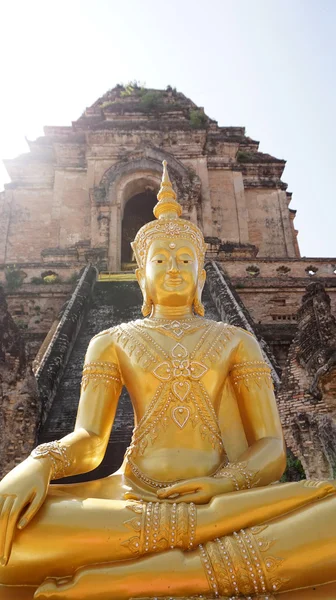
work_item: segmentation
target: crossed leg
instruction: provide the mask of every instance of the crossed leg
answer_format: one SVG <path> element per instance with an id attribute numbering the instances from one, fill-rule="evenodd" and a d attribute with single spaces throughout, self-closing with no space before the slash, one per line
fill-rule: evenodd
<path id="1" fill-rule="evenodd" d="M 262 569 L 267 585 L 266 593 L 281 592 L 279 600 L 318 598 L 335 598 L 336 588 L 336 520 L 334 516 L 336 508 L 336 498 L 332 497 L 324 499 L 317 504 L 307 507 L 271 521 L 267 525 L 247 530 L 248 536 L 253 529 L 261 531 L 261 536 L 255 535 L 261 549 L 259 555 L 263 554 Z M 203 595 L 211 593 L 203 564 L 198 550 L 186 553 L 179 550 L 172 550 L 160 554 L 116 564 L 106 564 L 80 569 L 73 578 L 66 581 L 47 580 L 38 590 L 35 596 L 36 600 L 89 600 L 94 597 L 100 600 L 129 600 L 129 598 L 145 598 L 165 596 L 174 597 L 186 597 L 194 594 Z M 249 590 L 238 590 L 245 594 L 255 594 L 255 590 L 252 586 Z M 238 580 L 240 565 L 235 564 L 234 568 Z M 316 586 L 320 586 L 318 594 L 314 595 Z M 308 588 L 303 594 L 302 588 Z M 223 589 L 218 590 L 224 595 Z M 330 582 L 329 586 L 322 585 Z"/>
<path id="2" fill-rule="evenodd" d="M 27 528 L 17 533 L 8 565 L 0 568 L 0 585 L 39 585 L 48 577 L 58 577 L 71 576 L 84 564 L 87 570 L 94 564 L 128 561 L 127 565 L 131 564 L 132 552 L 128 546 L 123 544 L 129 540 L 131 533 L 124 524 L 134 515 L 128 508 L 129 503 L 122 499 L 127 487 L 121 475 L 115 475 L 107 480 L 93 482 L 90 488 L 85 483 L 85 494 L 91 494 L 90 498 L 83 497 L 81 484 L 66 486 L 56 486 L 52 488 L 42 508 Z M 268 521 L 286 513 L 297 509 L 331 494 L 335 496 L 335 486 L 329 482 L 323 482 L 317 487 L 307 487 L 304 483 L 273 486 L 218 496 L 207 505 L 197 506 L 197 526 L 195 540 L 195 545 L 206 542 L 219 536 L 224 536 L 243 527 L 247 527 Z M 183 555 L 183 564 L 186 557 L 191 560 L 193 554 Z M 142 564 L 141 559 L 137 559 L 134 566 Z M 111 574 L 109 580 L 109 590 L 111 585 Z M 120 564 L 121 569 L 127 566 Z"/>

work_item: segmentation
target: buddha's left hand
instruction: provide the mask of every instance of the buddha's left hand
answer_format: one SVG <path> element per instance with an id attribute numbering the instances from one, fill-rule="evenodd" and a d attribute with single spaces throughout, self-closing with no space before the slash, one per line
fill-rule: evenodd
<path id="1" fill-rule="evenodd" d="M 158 498 L 179 503 L 180 502 L 193 502 L 196 504 L 206 504 L 213 498 L 221 494 L 233 491 L 231 479 L 221 478 L 216 479 L 211 477 L 200 477 L 180 482 L 158 491 L 157 494 Z"/>

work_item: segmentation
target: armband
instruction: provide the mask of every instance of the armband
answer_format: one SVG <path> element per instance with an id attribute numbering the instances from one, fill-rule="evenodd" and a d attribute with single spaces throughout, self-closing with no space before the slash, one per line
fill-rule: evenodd
<path id="1" fill-rule="evenodd" d="M 238 386 L 243 383 L 247 389 L 250 384 L 254 383 L 258 385 L 265 384 L 269 387 L 273 387 L 271 372 L 271 368 L 263 361 L 246 361 L 233 365 L 230 373 L 234 386 Z"/>
<path id="2" fill-rule="evenodd" d="M 93 362 L 85 363 L 83 370 L 82 382 L 81 384 L 84 391 L 90 383 L 92 383 L 94 389 L 101 384 L 108 387 L 114 382 L 116 382 L 122 386 L 122 382 L 118 366 L 114 363 L 107 361 L 97 361 Z"/>

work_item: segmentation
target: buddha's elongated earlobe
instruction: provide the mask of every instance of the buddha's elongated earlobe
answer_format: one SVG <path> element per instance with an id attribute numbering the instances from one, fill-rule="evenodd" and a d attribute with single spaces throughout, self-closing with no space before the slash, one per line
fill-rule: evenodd
<path id="1" fill-rule="evenodd" d="M 194 312 L 200 316 L 204 316 L 205 312 L 204 306 L 201 301 L 201 293 L 202 293 L 199 287 L 197 287 L 197 289 L 194 300 L 193 304 L 194 310 Z"/>
<path id="2" fill-rule="evenodd" d="M 205 282 L 206 276 L 206 272 L 203 268 L 199 276 L 199 279 L 193 303 L 194 312 L 200 316 L 204 316 L 205 312 L 204 306 L 202 303 L 201 298 L 203 289 Z"/>
<path id="3" fill-rule="evenodd" d="M 141 310 L 144 317 L 145 317 L 151 314 L 153 306 L 152 300 L 149 297 L 146 288 L 142 289 L 143 298 L 143 302 Z"/>
<path id="4" fill-rule="evenodd" d="M 146 286 L 146 282 L 143 269 L 136 269 L 135 274 L 142 292 L 143 298 L 143 302 L 141 310 L 144 317 L 150 315 L 152 311 L 153 303 L 148 293 Z"/>

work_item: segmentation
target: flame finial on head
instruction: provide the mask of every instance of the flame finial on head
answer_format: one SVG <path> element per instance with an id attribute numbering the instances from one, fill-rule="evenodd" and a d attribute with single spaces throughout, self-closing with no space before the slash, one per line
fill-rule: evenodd
<path id="1" fill-rule="evenodd" d="M 181 218 L 182 208 L 176 199 L 176 195 L 172 187 L 167 168 L 167 162 L 163 160 L 163 173 L 161 185 L 158 195 L 157 194 L 158 201 L 153 210 L 155 216 L 157 220 L 146 223 L 137 233 L 135 239 L 131 244 L 137 263 L 140 268 L 144 268 L 146 263 L 147 253 L 151 242 L 155 239 L 160 239 L 175 240 L 182 239 L 189 240 L 194 245 L 198 258 L 198 264 L 200 272 L 203 268 L 204 259 L 206 247 L 204 241 L 203 234 L 197 226 L 191 222 Z"/>
<path id="2" fill-rule="evenodd" d="M 176 201 L 177 196 L 173 189 L 172 184 L 169 177 L 167 166 L 167 162 L 165 159 L 162 164 L 163 164 L 163 173 L 162 177 L 161 186 L 157 196 L 158 202 L 155 206 L 153 210 L 154 215 L 157 219 L 164 218 L 168 218 L 172 219 L 180 217 L 182 213 L 182 208 L 180 204 Z"/>

